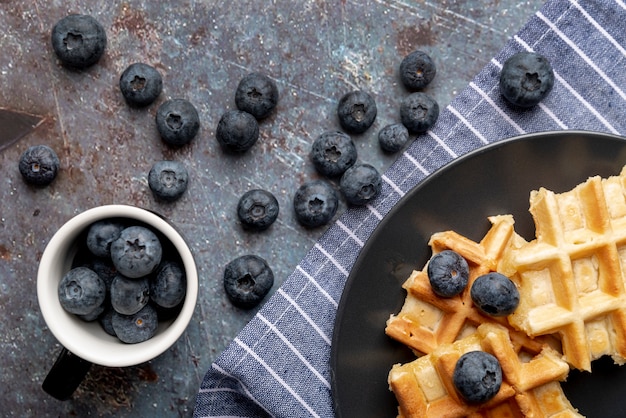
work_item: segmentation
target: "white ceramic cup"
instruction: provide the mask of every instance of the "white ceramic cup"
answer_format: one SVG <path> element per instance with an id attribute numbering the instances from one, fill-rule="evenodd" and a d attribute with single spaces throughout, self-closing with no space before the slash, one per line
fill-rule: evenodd
<path id="1" fill-rule="evenodd" d="M 41 259 L 37 276 L 37 295 L 41 311 L 48 328 L 65 349 L 56 363 L 61 363 L 62 356 L 73 355 L 87 365 L 91 363 L 111 367 L 125 367 L 140 364 L 157 357 L 173 345 L 184 332 L 192 317 L 197 299 L 198 291 L 198 278 L 196 265 L 190 249 L 183 238 L 175 228 L 162 217 L 153 212 L 133 206 L 121 205 L 110 205 L 92 208 L 72 218 L 55 233 L 47 245 Z M 67 312 L 62 307 L 58 298 L 58 286 L 61 279 L 70 269 L 79 246 L 78 239 L 92 223 L 108 218 L 124 218 L 145 224 L 168 239 L 178 252 L 186 274 L 187 288 L 182 308 L 174 319 L 167 321 L 161 321 L 154 336 L 146 341 L 135 344 L 127 344 L 108 334 L 103 330 L 98 321 L 86 322 Z M 77 387 L 86 372 L 85 369 L 82 377 L 74 377 Z"/>

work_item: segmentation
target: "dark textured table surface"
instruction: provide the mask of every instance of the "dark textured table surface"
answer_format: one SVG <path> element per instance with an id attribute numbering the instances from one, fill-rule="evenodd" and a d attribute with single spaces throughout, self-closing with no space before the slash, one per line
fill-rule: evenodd
<path id="1" fill-rule="evenodd" d="M 360 158 L 383 172 L 396 157 L 380 151 L 376 133 L 387 124 L 397 122 L 399 102 L 407 93 L 398 80 L 397 69 L 402 57 L 416 48 L 428 52 L 437 64 L 438 74 L 427 90 L 444 108 L 453 98 L 542 4 L 540 0 L 457 0 L 441 1 L 377 0 L 240 2 L 186 0 L 181 2 L 155 2 L 144 0 L 79 2 L 0 0 L 0 106 L 40 115 L 44 123 L 0 155 L 0 375 L 2 416 L 191 416 L 200 380 L 210 364 L 255 312 L 234 308 L 223 293 L 222 278 L 223 266 L 234 257 L 251 252 L 267 259 L 276 276 L 274 292 L 325 229 L 303 229 L 295 219 L 291 203 L 294 191 L 305 180 L 318 177 L 308 157 L 311 143 L 322 131 L 339 129 L 335 107 L 340 96 L 354 89 L 367 90 L 375 97 L 378 109 L 377 121 L 366 133 L 353 136 Z M 60 402 L 43 393 L 40 386 L 61 348 L 40 315 L 36 293 L 36 267 L 48 240 L 66 220 L 91 207 L 113 203 L 131 204 L 157 210 L 178 226 L 188 239 L 198 265 L 201 289 L 194 317 L 186 333 L 170 350 L 148 363 L 120 370 L 94 366 L 71 400 Z M 214 137 L 217 122 L 224 110 L 234 108 L 234 92 L 240 78 L 252 71 L 264 72 L 276 80 L 281 96 L 275 113 L 260 124 L 260 141 L 241 157 L 223 154 Z M 92 14 L 105 26 L 109 42 L 102 61 L 85 71 L 69 71 L 58 64 L 50 45 L 50 31 L 55 22 L 69 13 Z M 153 118 L 159 103 L 177 97 L 188 99 L 199 109 L 202 130 L 190 145 L 171 150 L 159 138 Z M 134 61 L 153 65 L 163 74 L 164 90 L 156 103 L 145 109 L 131 109 L 125 104 L 118 87 L 119 74 Z M 275 193 L 281 208 L 277 223 L 260 234 L 245 231 L 237 221 L 235 209 L 240 195 L 252 188 L 263 188 Z M 147 186 L 147 173 L 155 160 L 174 159 L 185 162 L 190 174 L 189 188 L 181 200 L 166 205 L 155 200 Z M 54 184 L 39 190 L 25 185 L 16 167 L 20 155 L 29 145 L 48 144 L 59 154 L 62 169 Z"/>

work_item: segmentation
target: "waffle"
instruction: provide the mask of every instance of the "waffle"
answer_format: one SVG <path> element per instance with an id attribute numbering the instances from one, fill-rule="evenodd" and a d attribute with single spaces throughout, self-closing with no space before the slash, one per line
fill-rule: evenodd
<path id="1" fill-rule="evenodd" d="M 476 332 L 454 342 L 440 345 L 431 353 L 404 365 L 394 365 L 389 373 L 388 382 L 399 403 L 399 417 L 480 417 L 580 417 L 562 392 L 559 380 L 564 380 L 569 371 L 569 367 L 558 352 L 548 346 L 544 346 L 540 352 L 517 351 L 510 337 L 509 330 L 504 326 L 493 323 L 486 323 L 478 326 Z M 480 350 L 493 354 L 500 362 L 503 374 L 503 383 L 498 393 L 491 400 L 477 405 L 469 404 L 459 397 L 452 382 L 452 375 L 457 361 L 463 353 Z"/>
<path id="2" fill-rule="evenodd" d="M 557 194 L 544 188 L 531 192 L 530 209 L 536 228 L 536 239 L 526 242 L 518 238 L 513 240 L 515 244 L 507 247 L 497 269 L 512 279 L 520 290 L 520 306 L 509 318 L 510 324 L 531 336 L 554 334 L 560 335 L 566 361 L 574 368 L 590 371 L 592 361 L 604 355 L 611 355 L 616 363 L 624 364 L 626 356 L 626 296 L 624 288 L 625 273 L 621 270 L 626 266 L 626 166 L 620 175 L 602 179 L 598 176 L 590 178 L 569 191 Z"/>
<path id="3" fill-rule="evenodd" d="M 388 336 L 408 346 L 418 355 L 432 353 L 440 344 L 451 343 L 473 332 L 480 323 L 498 323 L 510 329 L 512 339 L 518 350 L 522 347 L 538 352 L 546 341 L 529 338 L 525 333 L 516 331 L 509 326 L 505 318 L 497 318 L 484 315 L 473 305 L 470 294 L 471 283 L 479 276 L 495 270 L 502 255 L 507 247 L 514 244 L 511 240 L 516 238 L 513 217 L 509 215 L 489 217 L 492 226 L 482 240 L 478 243 L 453 231 L 447 231 L 433 234 L 429 243 L 434 254 L 447 249 L 454 250 L 467 260 L 470 272 L 468 287 L 460 295 L 450 298 L 441 298 L 432 291 L 427 273 L 427 266 L 421 271 L 414 271 L 402 286 L 407 292 L 403 307 L 397 315 L 391 315 L 387 322 L 385 331 Z"/>

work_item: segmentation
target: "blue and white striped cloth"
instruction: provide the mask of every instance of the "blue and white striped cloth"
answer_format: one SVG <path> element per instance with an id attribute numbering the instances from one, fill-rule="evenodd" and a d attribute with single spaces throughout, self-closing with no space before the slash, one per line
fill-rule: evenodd
<path id="1" fill-rule="evenodd" d="M 382 195 L 368 207 L 350 209 L 324 234 L 281 287 L 208 370 L 198 393 L 194 417 L 330 417 L 334 416 L 331 395 L 329 356 L 335 315 L 348 274 L 365 242 L 381 220 L 402 197 L 431 173 L 457 157 L 491 142 L 529 132 L 574 129 L 626 134 L 626 5 L 623 0 L 550 0 L 542 7 L 441 114 L 432 130 L 420 136 L 383 175 L 384 185 Z M 536 107 L 525 111 L 514 110 L 505 104 L 499 92 L 498 82 L 501 65 L 510 55 L 523 50 L 539 52 L 550 60 L 556 75 L 554 88 L 547 98 Z"/>

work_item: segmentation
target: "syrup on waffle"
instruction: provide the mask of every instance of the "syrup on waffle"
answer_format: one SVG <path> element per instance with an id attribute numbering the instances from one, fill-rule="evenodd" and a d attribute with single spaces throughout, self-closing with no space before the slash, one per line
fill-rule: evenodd
<path id="1" fill-rule="evenodd" d="M 545 335 L 555 333 L 560 334 L 565 358 L 575 368 L 590 371 L 592 361 L 604 355 L 611 355 L 616 363 L 624 364 L 626 356 L 626 296 L 625 292 L 626 250 L 626 166 L 620 175 L 602 179 L 598 176 L 590 178 L 570 191 L 558 194 L 543 188 L 532 192 L 530 198 L 530 210 L 536 226 L 536 239 L 528 243 L 516 238 L 516 244 L 508 247 L 498 266 L 499 271 L 508 276 L 517 284 L 520 291 L 520 304 L 515 313 L 509 317 L 510 324 L 532 336 Z"/>
<path id="2" fill-rule="evenodd" d="M 514 221 L 511 215 L 501 215 L 488 218 L 493 225 L 479 243 L 452 231 L 437 233 L 432 236 L 429 243 L 434 254 L 447 249 L 454 250 L 467 260 L 470 272 L 468 286 L 460 295 L 450 298 L 441 298 L 432 291 L 425 266 L 422 271 L 414 271 L 402 286 L 408 292 L 403 306 L 398 315 L 391 315 L 384 330 L 388 336 L 405 344 L 419 355 L 433 352 L 439 345 L 452 342 L 474 332 L 478 325 L 485 322 L 498 323 L 509 328 L 517 352 L 522 347 L 538 352 L 546 341 L 541 339 L 535 340 L 509 326 L 505 318 L 497 318 L 484 315 L 473 305 L 470 294 L 471 285 L 477 277 L 496 270 L 498 263 L 507 246 L 512 245 L 511 240 L 518 238 L 513 229 Z"/>
<path id="3" fill-rule="evenodd" d="M 492 417 L 581 417 L 571 405 L 562 391 L 559 381 L 564 380 L 569 371 L 569 367 L 558 352 L 548 346 L 544 346 L 539 352 L 518 351 L 510 338 L 509 330 L 504 326 L 493 323 L 485 323 L 478 326 L 476 332 L 452 343 L 441 344 L 429 354 L 403 365 L 394 365 L 389 374 L 389 384 L 399 403 L 399 417 L 409 418 L 414 417 Z M 480 350 L 493 354 L 500 362 L 503 374 L 503 383 L 498 393 L 488 402 L 476 405 L 467 403 L 456 393 L 452 378 L 457 359 L 466 352 Z"/>

